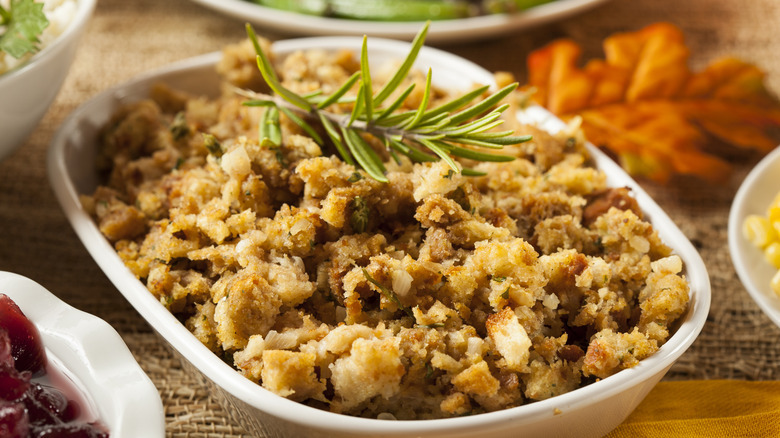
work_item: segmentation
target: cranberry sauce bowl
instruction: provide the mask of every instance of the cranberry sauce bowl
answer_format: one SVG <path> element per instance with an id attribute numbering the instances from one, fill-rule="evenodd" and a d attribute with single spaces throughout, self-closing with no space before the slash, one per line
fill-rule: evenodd
<path id="1" fill-rule="evenodd" d="M 34 345 L 30 345 L 16 361 L 17 367 L 26 366 L 39 397 L 63 401 L 61 408 L 54 409 L 74 430 L 85 424 L 94 424 L 94 428 L 79 429 L 80 436 L 121 438 L 144 437 L 164 437 L 164 413 L 159 394 L 149 378 L 141 369 L 117 332 L 103 320 L 67 305 L 37 283 L 23 276 L 0 271 L 0 293 L 11 300 L 24 315 L 11 311 L 9 318 L 13 317 L 15 330 L 24 330 L 24 317 L 30 322 L 39 334 L 43 349 L 37 353 Z"/>

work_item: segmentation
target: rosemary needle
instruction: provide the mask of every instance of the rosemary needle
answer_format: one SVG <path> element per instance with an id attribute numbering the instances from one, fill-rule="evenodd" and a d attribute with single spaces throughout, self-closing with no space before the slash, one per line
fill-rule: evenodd
<path id="1" fill-rule="evenodd" d="M 368 38 L 364 37 L 360 53 L 360 70 L 354 74 L 331 95 L 324 95 L 320 91 L 304 96 L 299 95 L 284 86 L 279 79 L 268 57 L 263 50 L 252 27 L 247 24 L 247 33 L 256 51 L 258 68 L 273 94 L 263 94 L 241 89 L 235 90 L 250 99 L 245 105 L 266 106 L 270 116 L 263 118 L 263 123 L 278 119 L 277 113 L 281 112 L 299 126 L 323 147 L 327 138 L 346 162 L 358 166 L 374 179 L 386 182 L 385 167 L 380 157 L 363 135 L 376 137 L 394 158 L 400 153 L 417 162 L 444 160 L 454 171 L 472 175 L 477 173 L 460 167 L 453 156 L 478 161 L 498 162 L 514 160 L 512 156 L 481 151 L 477 149 L 499 150 L 505 146 L 529 141 L 531 136 L 515 136 L 512 131 L 494 131 L 502 122 L 500 115 L 508 106 L 498 104 L 518 87 L 515 82 L 480 100 L 488 86 L 478 88 L 434 108 L 429 108 L 432 91 L 432 70 L 428 70 L 420 104 L 412 111 L 397 113 L 398 109 L 413 89 L 413 85 L 406 88 L 386 106 L 382 106 L 389 97 L 396 93 L 411 69 L 423 45 L 430 23 L 427 22 L 412 42 L 410 51 L 395 74 L 378 92 L 374 93 L 369 64 Z M 261 137 L 277 144 L 277 130 L 261 125 Z M 328 110 L 330 106 L 342 103 L 352 103 L 352 111 L 348 114 L 335 113 Z M 322 138 L 312 123 L 319 125 L 328 136 Z M 356 84 L 359 89 L 354 97 L 346 95 Z"/>

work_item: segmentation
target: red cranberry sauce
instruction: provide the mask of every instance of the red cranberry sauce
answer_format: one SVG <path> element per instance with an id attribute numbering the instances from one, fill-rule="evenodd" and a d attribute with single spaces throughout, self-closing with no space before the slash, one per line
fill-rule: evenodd
<path id="1" fill-rule="evenodd" d="M 33 376 L 41 376 L 45 374 L 46 354 L 37 328 L 8 296 L 0 293 L 0 438 L 107 438 L 108 434 L 99 425 L 86 423 L 78 420 L 80 409 L 76 402 L 67 398 L 61 391 L 54 387 L 32 381 Z"/>

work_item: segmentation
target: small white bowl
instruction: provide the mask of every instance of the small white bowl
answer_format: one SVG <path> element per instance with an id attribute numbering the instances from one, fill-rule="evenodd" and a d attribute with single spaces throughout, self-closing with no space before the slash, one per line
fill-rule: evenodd
<path id="1" fill-rule="evenodd" d="M 0 272 L 0 292 L 10 297 L 39 330 L 48 358 L 47 371 L 65 378 L 64 384 L 80 395 L 78 402 L 83 411 L 107 427 L 111 438 L 164 437 L 164 412 L 157 388 L 139 366 L 117 332 L 103 320 L 67 305 L 39 284 L 23 276 L 6 272 Z"/>
<path id="2" fill-rule="evenodd" d="M 471 437 L 600 437 L 612 430 L 625 419 L 694 340 L 704 325 L 710 304 L 710 286 L 708 274 L 699 255 L 689 241 L 645 191 L 616 164 L 595 148 L 591 149 L 598 166 L 606 172 L 610 186 L 629 186 L 643 210 L 662 238 L 683 259 L 691 289 L 690 308 L 680 319 L 676 332 L 657 352 L 634 367 L 574 391 L 545 400 L 510 409 L 467 417 L 430 420 L 394 421 L 352 417 L 319 410 L 278 396 L 245 378 L 200 343 L 130 272 L 80 204 L 79 195 L 92 193 L 98 183 L 94 165 L 97 131 L 120 106 L 146 97 L 153 84 L 160 82 L 193 94 L 214 96 L 219 92 L 218 79 L 214 67 L 221 54 L 214 53 L 187 60 L 142 76 L 130 82 L 103 92 L 73 112 L 55 136 L 49 149 L 48 170 L 51 185 L 68 219 L 82 242 L 106 275 L 133 306 L 182 357 L 184 366 L 201 374 L 214 395 L 242 426 L 253 436 L 280 437 Z M 465 90 L 478 83 L 495 85 L 491 73 L 467 60 L 439 50 L 423 47 L 415 67 L 424 71 L 432 67 L 435 86 Z M 272 49 L 280 56 L 304 49 L 349 49 L 359 53 L 363 39 L 352 37 L 320 37 L 275 42 Z M 371 37 L 368 46 L 370 62 L 380 64 L 389 59 L 403 59 L 410 47 L 408 43 Z M 563 123 L 541 107 L 534 107 L 517 115 L 552 131 L 563 128 Z"/>
<path id="3" fill-rule="evenodd" d="M 19 148 L 36 127 L 57 95 L 71 66 L 80 38 L 95 7 L 96 0 L 77 0 L 77 10 L 67 28 L 52 42 L 22 65 L 0 75 L 0 152 L 0 161 Z"/>
<path id="4" fill-rule="evenodd" d="M 742 233 L 742 227 L 745 220 L 749 215 L 766 215 L 766 210 L 780 189 L 780 148 L 776 148 L 756 165 L 744 180 L 736 194 L 730 210 L 728 228 L 728 238 L 731 257 L 736 271 L 743 284 L 752 298 L 776 325 L 780 326 L 780 297 L 771 290 L 770 283 L 771 279 L 777 271 L 764 257 L 763 252 L 746 239 Z"/>

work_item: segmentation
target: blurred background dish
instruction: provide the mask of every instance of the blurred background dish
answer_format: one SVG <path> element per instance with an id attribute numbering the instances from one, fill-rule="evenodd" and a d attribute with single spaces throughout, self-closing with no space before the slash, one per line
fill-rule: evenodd
<path id="1" fill-rule="evenodd" d="M 3 134 L 0 138 L 0 161 L 19 148 L 41 120 L 58 93 L 67 75 L 76 52 L 77 46 L 95 7 L 96 0 L 76 0 L 71 4 L 61 2 L 48 16 L 50 33 L 45 29 L 40 39 L 45 44 L 43 48 L 28 59 L 22 57 L 17 65 L 16 60 L 3 52 L 0 62 L 0 130 Z"/>
<path id="2" fill-rule="evenodd" d="M 191 0 L 197 3 L 237 18 L 249 21 L 265 28 L 283 32 L 293 35 L 349 35 L 381 37 L 411 40 L 423 25 L 423 21 L 375 21 L 335 18 L 301 14 L 272 8 L 244 0 Z M 484 15 L 458 19 L 432 21 L 426 43 L 450 43 L 464 41 L 471 41 L 493 37 L 563 19 L 597 6 L 607 0 L 554 0 L 517 13 Z"/>
<path id="3" fill-rule="evenodd" d="M 746 218 L 751 215 L 765 215 L 767 209 L 780 190 L 780 148 L 777 148 L 758 163 L 744 180 L 736 194 L 730 210 L 728 225 L 728 240 L 731 257 L 738 276 L 752 298 L 764 312 L 776 325 L 780 326 L 780 297 L 769 287 L 772 278 L 778 270 L 767 261 L 762 250 L 753 245 L 743 234 L 742 229 Z"/>

